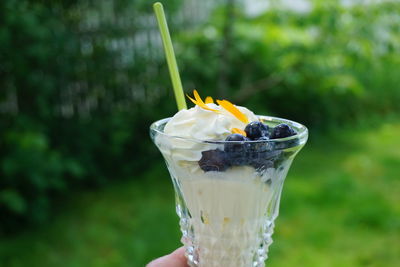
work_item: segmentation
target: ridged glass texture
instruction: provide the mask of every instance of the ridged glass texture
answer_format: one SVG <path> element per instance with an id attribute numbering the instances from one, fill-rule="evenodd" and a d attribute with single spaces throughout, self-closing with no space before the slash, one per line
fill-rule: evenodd
<path id="1" fill-rule="evenodd" d="M 244 142 L 246 149 L 261 145 L 268 150 L 249 155 L 244 150 L 240 157 L 260 158 L 259 164 L 244 164 L 227 168 L 221 171 L 205 171 L 199 167 L 198 160 L 202 151 L 214 150 L 218 149 L 222 151 L 227 142 L 209 142 L 172 137 L 162 133 L 168 119 L 157 121 L 151 127 L 150 133 L 153 140 L 163 155 L 172 179 L 176 196 L 176 211 L 180 219 L 180 226 L 182 233 L 182 242 L 185 246 L 188 263 L 191 267 L 260 267 L 264 266 L 272 240 L 274 221 L 278 215 L 280 198 L 285 177 L 296 154 L 306 143 L 308 135 L 307 129 L 298 123 L 278 118 L 263 116 L 259 116 L 260 120 L 272 127 L 284 122 L 290 125 L 297 131 L 297 135 L 283 139 L 259 142 Z"/>

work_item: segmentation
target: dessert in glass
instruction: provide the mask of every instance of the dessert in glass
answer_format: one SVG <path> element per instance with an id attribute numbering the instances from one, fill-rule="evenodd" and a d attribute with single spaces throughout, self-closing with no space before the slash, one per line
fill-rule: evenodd
<path id="1" fill-rule="evenodd" d="M 293 159 L 307 141 L 308 133 L 307 128 L 297 122 L 274 117 L 256 115 L 245 107 L 236 106 L 225 100 L 217 100 L 217 105 L 209 96 L 204 103 L 195 90 L 195 99 L 189 98 L 197 105 L 193 108 L 181 110 L 172 117 L 154 122 L 150 128 L 151 138 L 162 153 L 171 176 L 176 196 L 176 211 L 179 217 L 182 234 L 182 241 L 185 246 L 189 265 L 199 267 L 229 266 L 236 267 L 264 266 L 274 227 L 274 221 L 278 215 L 279 204 L 283 183 Z"/>

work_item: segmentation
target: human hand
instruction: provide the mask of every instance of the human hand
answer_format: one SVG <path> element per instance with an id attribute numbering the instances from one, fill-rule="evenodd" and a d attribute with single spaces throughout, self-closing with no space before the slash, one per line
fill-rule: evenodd
<path id="1" fill-rule="evenodd" d="M 181 247 L 170 254 L 151 261 L 146 267 L 189 267 L 187 264 L 187 260 L 184 254 L 184 249 L 185 248 Z"/>

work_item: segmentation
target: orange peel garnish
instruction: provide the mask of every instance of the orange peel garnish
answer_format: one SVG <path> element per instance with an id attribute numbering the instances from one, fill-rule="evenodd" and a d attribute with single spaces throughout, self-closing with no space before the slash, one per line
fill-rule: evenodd
<path id="1" fill-rule="evenodd" d="M 205 103 L 208 104 L 214 103 L 213 98 L 209 96 L 207 96 L 205 100 Z"/>
<path id="2" fill-rule="evenodd" d="M 245 131 L 238 128 L 232 128 L 231 132 L 233 133 L 240 134 L 244 136 L 248 136 L 247 135 Z"/>
<path id="3" fill-rule="evenodd" d="M 191 98 L 188 94 L 187 96 L 194 104 L 199 106 L 204 109 L 207 110 L 219 113 L 219 111 L 211 108 L 206 105 L 201 98 L 198 93 L 197 90 L 194 90 L 193 92 L 195 99 Z"/>
<path id="4" fill-rule="evenodd" d="M 217 100 L 217 103 L 233 115 L 242 122 L 247 124 L 249 121 L 247 117 L 236 107 L 230 102 L 226 100 Z"/>

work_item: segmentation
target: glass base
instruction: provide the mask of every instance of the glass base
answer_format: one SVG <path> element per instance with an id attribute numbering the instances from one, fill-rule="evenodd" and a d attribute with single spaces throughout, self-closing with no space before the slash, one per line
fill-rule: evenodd
<path id="1" fill-rule="evenodd" d="M 242 167 L 221 173 L 217 172 L 203 173 L 198 177 L 192 173 L 190 179 L 186 178 L 191 174 L 182 171 L 182 168 L 177 169 L 169 167 L 176 194 L 176 211 L 180 218 L 180 227 L 183 235 L 181 241 L 185 246 L 189 267 L 212 267 L 216 266 L 245 267 L 260 267 L 265 266 L 269 246 L 271 245 L 275 219 L 278 215 L 278 207 L 283 183 L 292 160 L 283 162 L 278 168 L 270 168 L 263 172 L 256 171 L 254 168 Z"/>
<path id="2" fill-rule="evenodd" d="M 233 236 L 228 240 L 222 240 L 215 236 L 203 238 L 202 243 L 204 244 L 196 244 L 193 228 L 189 220 L 182 218 L 180 221 L 181 230 L 183 234 L 181 240 L 185 247 L 185 254 L 188 260 L 187 262 L 190 267 L 219 267 L 223 266 L 246 267 L 264 267 L 268 252 L 269 246 L 273 243 L 272 236 L 274 227 L 274 223 L 270 221 L 264 222 L 263 227 L 262 234 L 252 239 L 245 240 L 240 236 Z M 260 244 L 255 247 L 254 244 Z"/>

